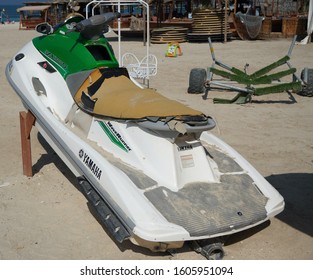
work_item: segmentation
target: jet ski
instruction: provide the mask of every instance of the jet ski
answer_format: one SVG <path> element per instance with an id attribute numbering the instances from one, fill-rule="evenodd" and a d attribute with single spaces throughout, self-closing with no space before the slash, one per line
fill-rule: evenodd
<path id="1" fill-rule="evenodd" d="M 103 34 L 108 28 L 108 24 L 119 17 L 120 13 L 106 13 L 86 18 L 76 15 L 53 27 L 46 23 L 37 26 L 37 31 L 43 33 L 24 46 L 6 66 L 6 77 L 27 110 L 34 115 L 36 128 L 78 179 L 81 190 L 95 209 L 101 221 L 113 238 L 120 243 L 128 239 L 139 246 L 163 252 L 182 247 L 185 242 L 196 245 L 196 250 L 208 258 L 221 258 L 224 253 L 221 242 L 212 241 L 256 226 L 272 218 L 284 209 L 284 199 L 239 153 L 209 131 L 215 128 L 215 120 L 201 112 L 169 99 L 154 90 L 142 87 L 130 77 L 126 68 L 120 67 L 110 44 Z"/>

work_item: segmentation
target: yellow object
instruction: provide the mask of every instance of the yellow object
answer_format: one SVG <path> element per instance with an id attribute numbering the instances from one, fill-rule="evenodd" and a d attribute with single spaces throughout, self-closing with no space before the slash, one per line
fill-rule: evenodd
<path id="1" fill-rule="evenodd" d="M 181 48 L 178 42 L 170 42 L 172 43 L 168 43 L 167 51 L 166 53 L 166 57 L 174 57 L 181 56 L 182 54 Z"/>

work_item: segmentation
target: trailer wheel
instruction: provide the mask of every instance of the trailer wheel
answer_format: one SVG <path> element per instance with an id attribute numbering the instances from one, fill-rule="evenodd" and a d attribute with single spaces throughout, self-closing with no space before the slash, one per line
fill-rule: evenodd
<path id="1" fill-rule="evenodd" d="M 304 68 L 301 73 L 301 78 L 304 83 L 304 84 L 302 88 L 301 92 L 298 93 L 303 96 L 312 97 L 313 95 L 313 69 Z"/>
<path id="2" fill-rule="evenodd" d="M 205 86 L 204 86 L 206 78 L 206 70 L 201 68 L 193 68 L 190 72 L 189 78 L 189 82 L 188 93 L 203 93 L 205 89 Z"/>

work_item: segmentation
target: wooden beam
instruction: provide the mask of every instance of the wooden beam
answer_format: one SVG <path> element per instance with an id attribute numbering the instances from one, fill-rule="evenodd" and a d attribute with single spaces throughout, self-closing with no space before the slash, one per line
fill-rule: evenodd
<path id="1" fill-rule="evenodd" d="M 225 17 L 224 22 L 224 43 L 228 42 L 227 41 L 227 33 L 228 29 L 227 31 L 228 21 L 228 0 L 225 0 L 225 4 L 224 8 L 225 12 L 224 17 Z"/>
<path id="2" fill-rule="evenodd" d="M 27 112 L 24 111 L 19 113 L 20 119 L 20 126 L 21 140 L 22 156 L 23 170 L 23 174 L 28 177 L 32 177 L 33 175 L 32 168 L 31 147 L 31 142 L 30 135 L 32 127 L 34 124 L 36 119 L 34 115 L 29 111 Z"/>

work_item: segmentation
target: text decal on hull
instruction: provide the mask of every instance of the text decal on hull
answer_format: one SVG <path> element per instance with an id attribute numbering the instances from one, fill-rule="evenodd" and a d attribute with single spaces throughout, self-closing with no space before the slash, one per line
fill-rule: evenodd
<path id="1" fill-rule="evenodd" d="M 96 178 L 100 180 L 102 172 L 102 171 L 93 160 L 94 159 L 90 158 L 88 154 L 83 151 L 85 150 L 81 149 L 79 152 L 79 156 L 80 158 L 91 171 L 94 175 Z"/>
<path id="2" fill-rule="evenodd" d="M 107 122 L 98 121 L 98 122 L 100 126 L 106 134 L 112 143 L 113 143 L 126 152 L 132 151 L 131 150 L 131 149 L 126 143 L 122 137 L 114 128 L 111 122 Z"/>

